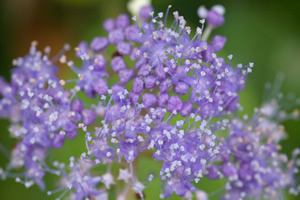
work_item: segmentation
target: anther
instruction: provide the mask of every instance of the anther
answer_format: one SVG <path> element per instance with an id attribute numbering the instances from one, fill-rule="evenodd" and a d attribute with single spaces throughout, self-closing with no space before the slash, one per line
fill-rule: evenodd
<path id="1" fill-rule="evenodd" d="M 64 131 L 60 131 L 59 134 L 63 136 L 64 135 L 67 133 Z"/>
<path id="2" fill-rule="evenodd" d="M 70 45 L 67 43 L 66 43 L 63 48 L 66 50 L 69 50 L 70 49 Z"/>
<path id="3" fill-rule="evenodd" d="M 35 40 L 31 42 L 32 47 L 33 46 L 37 46 L 38 44 L 39 43 Z"/>
<path id="4" fill-rule="evenodd" d="M 29 82 L 35 84 L 36 82 L 37 81 L 33 78 L 31 78 L 30 77 Z"/>
<path id="5" fill-rule="evenodd" d="M 59 60 L 61 63 L 65 63 L 66 61 L 66 56 L 64 55 L 62 55 Z"/>
<path id="6" fill-rule="evenodd" d="M 63 80 L 61 80 L 59 81 L 60 85 L 64 86 L 65 85 L 65 81 Z"/>
<path id="7" fill-rule="evenodd" d="M 78 76 L 79 80 L 83 80 L 83 74 L 78 74 Z"/>

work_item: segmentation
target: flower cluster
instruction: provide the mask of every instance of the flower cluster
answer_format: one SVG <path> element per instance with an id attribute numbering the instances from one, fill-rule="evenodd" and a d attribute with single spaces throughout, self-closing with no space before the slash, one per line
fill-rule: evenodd
<path id="1" fill-rule="evenodd" d="M 299 114 L 297 110 L 289 114 L 279 110 L 279 103 L 274 99 L 270 102 L 268 102 L 259 109 L 255 109 L 255 113 L 250 120 L 246 114 L 243 120 L 233 118 L 228 128 L 228 136 L 222 139 L 224 144 L 222 147 L 223 153 L 218 164 L 212 164 L 207 172 L 207 177 L 213 179 L 225 178 L 227 181 L 225 188 L 226 192 L 222 199 L 265 198 L 263 199 L 276 198 L 279 193 L 283 193 L 287 188 L 292 193 L 297 194 L 297 185 L 295 177 L 298 172 L 299 162 L 297 165 L 297 157 L 300 153 L 299 148 L 293 152 L 291 160 L 284 154 L 278 152 L 281 148 L 279 142 L 285 137 L 285 131 L 283 126 L 276 121 L 278 115 L 282 121 L 289 118 L 297 118 Z"/>
<path id="2" fill-rule="evenodd" d="M 197 187 L 197 183 L 204 177 L 211 179 L 221 179 L 225 181 L 223 198 L 237 200 L 251 197 L 260 198 L 263 192 L 265 198 L 277 197 L 277 192 L 289 189 L 291 193 L 298 195 L 300 187 L 295 179 L 300 163 L 297 159 L 300 150 L 295 150 L 291 159 L 280 153 L 279 143 L 284 137 L 284 129 L 280 121 L 290 118 L 297 118 L 297 112 L 280 115 L 279 105 L 277 101 L 268 101 L 261 109 L 257 109 L 251 121 L 246 116 L 242 120 L 232 115 L 240 109 L 238 92 L 244 89 L 248 74 L 252 72 L 253 64 L 232 66 L 232 54 L 225 58 L 216 55 L 224 47 L 226 40 L 225 36 L 215 35 L 208 44 L 207 40 L 212 30 L 224 23 L 224 8 L 218 5 L 209 10 L 201 6 L 197 12 L 201 18 L 194 34 L 183 17 L 177 11 L 173 12 L 174 19 L 169 27 L 167 21 L 171 6 L 166 11 L 155 14 L 151 6 L 142 7 L 138 15 L 131 18 L 123 13 L 116 18 L 104 20 L 103 27 L 107 32 L 107 36 L 95 37 L 90 43 L 83 41 L 75 49 L 76 55 L 82 62 L 82 66 L 78 67 L 64 55 L 70 45 L 65 45 L 62 51 L 50 59 L 50 47 L 45 48 L 45 55 L 36 49 L 37 42 L 33 42 L 28 55 L 13 61 L 14 67 L 10 84 L 0 79 L 1 92 L 0 117 L 10 119 L 9 133 L 16 138 L 17 143 L 8 157 L 10 161 L 5 170 L 0 171 L 3 178 L 12 177 L 27 187 L 35 184 L 45 190 L 44 177 L 47 172 L 60 177 L 59 188 L 46 193 L 53 196 L 60 191 L 59 200 L 69 193 L 70 199 L 108 199 L 110 187 L 124 181 L 126 185 L 121 192 L 117 194 L 116 199 L 123 200 L 128 196 L 128 190 L 132 188 L 138 199 L 145 199 L 145 189 L 150 186 L 155 176 L 150 173 L 144 182 L 140 181 L 136 174 L 137 169 L 135 165 L 140 157 L 150 155 L 157 162 L 161 163 L 161 168 L 158 173 L 162 184 L 160 198 L 167 198 L 174 194 L 190 200 L 195 195 L 198 200 L 206 200 L 209 196 Z M 79 130 L 84 136 L 83 145 L 87 148 L 78 159 L 71 156 L 69 166 L 55 160 L 51 168 L 47 163 L 50 148 L 59 149 L 63 147 L 66 138 L 75 139 Z M 70 80 L 60 79 L 56 75 L 58 68 L 54 63 L 58 60 L 74 72 L 75 78 Z M 112 164 L 117 164 L 120 174 L 116 177 L 111 168 Z M 96 170 L 98 166 L 106 167 L 106 173 L 102 174 Z M 96 103 L 87 103 L 86 98 L 94 99 Z M 24 170 L 20 173 L 13 173 L 16 168 Z M 207 27 L 203 28 L 206 21 Z"/>
<path id="3" fill-rule="evenodd" d="M 10 84 L 2 80 L 1 83 L 3 90 L 1 90 L 1 117 L 8 118 L 11 122 L 9 129 L 11 136 L 17 138 L 17 143 L 12 151 L 11 160 L 6 171 L 25 166 L 24 178 L 25 178 L 24 185 L 28 186 L 35 182 L 43 189 L 44 188 L 43 177 L 45 173 L 44 167 L 49 148 L 60 148 L 64 145 L 65 136 L 72 140 L 77 134 L 77 127 L 76 123 L 82 119 L 82 115 L 75 113 L 72 109 L 71 102 L 72 98 L 70 98 L 71 92 L 66 90 L 60 85 L 58 77 L 56 75 L 57 68 L 49 58 L 50 48 L 45 49 L 46 54 L 44 55 L 39 51 L 36 50 L 36 42 L 33 42 L 30 49 L 30 53 L 23 58 L 18 58 L 12 62 L 16 67 L 12 72 L 12 80 Z M 63 52 L 70 47 L 69 46 L 65 45 Z M 22 182 L 18 177 L 18 182 Z M 3 173 L 5 177 L 7 172 Z"/>

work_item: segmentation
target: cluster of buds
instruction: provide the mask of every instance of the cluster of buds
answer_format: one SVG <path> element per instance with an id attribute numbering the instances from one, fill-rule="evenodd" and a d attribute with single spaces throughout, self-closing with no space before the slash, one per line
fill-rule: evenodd
<path id="1" fill-rule="evenodd" d="M 119 200 L 130 198 L 129 190 L 133 191 L 139 199 L 146 199 L 146 190 L 155 178 L 161 180 L 161 199 L 167 198 L 174 194 L 187 199 L 207 200 L 209 195 L 196 185 L 204 178 L 224 180 L 224 185 L 221 189 L 223 199 L 239 200 L 249 198 L 279 198 L 287 190 L 297 195 L 300 190 L 296 177 L 300 163 L 298 159 L 299 150 L 295 150 L 291 159 L 280 153 L 279 143 L 285 136 L 284 127 L 280 124 L 284 120 L 298 117 L 297 112 L 283 113 L 278 100 L 267 101 L 249 120 L 246 115 L 242 120 L 236 117 L 241 107 L 238 93 L 244 89 L 248 74 L 252 72 L 253 62 L 246 65 L 239 64 L 235 67 L 231 64 L 232 54 L 225 58 L 216 55 L 224 47 L 226 40 L 225 36 L 216 35 L 207 42 L 212 30 L 224 23 L 224 8 L 218 5 L 209 10 L 201 6 L 197 12 L 201 18 L 194 34 L 185 20 L 177 11 L 173 12 L 174 19 L 169 27 L 167 20 L 171 7 L 168 7 L 166 13 L 160 12 L 156 14 L 151 6 L 144 6 L 139 12 L 139 16 L 130 17 L 124 14 L 104 21 L 103 27 L 107 32 L 107 36 L 95 37 L 90 43 L 83 41 L 75 49 L 76 56 L 82 61 L 82 66 L 78 67 L 63 54 L 71 47 L 65 45 L 62 51 L 51 59 L 49 47 L 45 48 L 45 55 L 36 49 L 37 42 L 32 43 L 29 54 L 12 62 L 15 66 L 10 83 L 0 78 L 0 116 L 10 121 L 9 133 L 16 139 L 16 144 L 10 153 L 1 143 L 0 149 L 10 159 L 6 167 L 0 171 L 2 178 L 12 178 L 28 187 L 36 183 L 41 189 L 45 189 L 44 176 L 48 173 L 61 177 L 58 189 L 46 192 L 49 196 L 59 194 L 58 200 L 68 195 L 70 199 L 82 200 L 95 199 L 104 200 L 109 198 L 109 189 L 118 184 L 123 189 L 114 197 Z M 78 131 L 85 136 L 82 144 L 86 149 L 79 158 L 71 157 L 69 165 L 55 160 L 50 167 L 48 156 L 52 148 L 61 149 L 66 139 L 76 139 Z M 150 156 L 156 162 L 160 163 L 161 167 L 156 176 L 149 174 L 145 181 L 136 176 L 139 169 L 135 166 L 141 156 Z M 60 61 L 74 72 L 74 79 L 66 80 L 57 78 L 55 61 Z M 116 175 L 111 170 L 112 165 L 117 166 L 120 174 Z M 106 169 L 105 173 L 98 172 L 99 166 Z"/>

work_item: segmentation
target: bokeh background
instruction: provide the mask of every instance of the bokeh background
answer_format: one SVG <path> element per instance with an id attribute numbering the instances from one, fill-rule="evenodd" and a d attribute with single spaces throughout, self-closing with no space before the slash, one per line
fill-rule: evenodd
<path id="1" fill-rule="evenodd" d="M 294 0 L 206 0 L 152 0 L 153 5 L 156 11 L 165 11 L 168 5 L 172 4 L 172 11 L 178 10 L 180 14 L 184 16 L 190 27 L 195 28 L 198 24 L 197 8 L 202 4 L 209 8 L 215 4 L 221 4 L 226 7 L 225 24 L 221 27 L 213 31 L 213 34 L 219 34 L 227 37 L 227 43 L 224 50 L 220 54 L 225 55 L 234 54 L 234 64 L 255 62 L 253 73 L 248 77 L 246 89 L 241 93 L 241 103 L 244 107 L 244 112 L 251 115 L 254 107 L 258 107 L 262 103 L 265 83 L 274 81 L 278 72 L 283 72 L 285 76 L 281 91 L 285 94 L 292 92 L 300 98 L 300 0 Z M 114 17 L 121 13 L 127 13 L 127 0 L 4 0 L 0 0 L 0 74 L 9 80 L 9 72 L 12 67 L 12 59 L 27 54 L 31 41 L 38 40 L 40 50 L 49 44 L 52 48 L 53 56 L 59 51 L 66 42 L 75 47 L 82 40 L 91 41 L 93 37 L 107 34 L 102 30 L 102 23 L 105 18 Z M 26 200 L 55 199 L 55 195 L 48 197 L 45 192 L 41 192 L 36 186 L 28 189 L 12 180 L 0 181 L 0 199 L 13 200 L 22 199 Z M 80 137 L 73 141 L 67 141 L 66 147 L 60 150 L 53 150 L 50 158 L 66 162 L 70 155 L 79 156 L 84 148 Z M 293 121 L 285 122 L 286 129 L 289 134 L 287 140 L 282 142 L 283 152 L 288 153 L 295 147 L 300 147 L 300 123 Z M 155 163 L 149 158 L 144 158 L 137 163 L 137 168 L 139 175 L 143 180 L 151 172 L 159 169 L 160 163 Z M 8 121 L 0 121 L 0 142 L 8 148 L 12 148 L 14 140 L 8 137 Z M 156 178 L 152 186 L 145 190 L 146 199 L 158 199 L 160 184 Z M 210 192 L 218 189 L 220 183 L 202 181 L 199 186 Z M 4 167 L 7 162 L 6 158 L 0 152 L 0 166 Z M 67 76 L 68 71 L 61 67 L 60 75 Z M 55 178 L 46 176 L 47 183 L 57 180 Z M 68 57 L 74 57 L 74 50 L 67 53 Z M 287 197 L 291 200 L 300 198 L 300 197 Z M 49 188 L 55 188 L 55 184 L 51 184 Z M 215 195 L 212 199 L 218 199 L 219 195 Z M 173 197 L 169 199 L 181 199 Z"/>

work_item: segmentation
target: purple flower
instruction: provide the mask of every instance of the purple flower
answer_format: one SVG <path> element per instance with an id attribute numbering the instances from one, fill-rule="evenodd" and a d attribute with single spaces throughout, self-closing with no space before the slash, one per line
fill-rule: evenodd
<path id="1" fill-rule="evenodd" d="M 135 78 L 135 73 L 133 69 L 122 69 L 124 70 L 120 70 L 119 73 L 119 77 L 120 83 L 125 84 L 129 82 L 134 76 Z"/>
<path id="2" fill-rule="evenodd" d="M 193 109 L 193 104 L 190 102 L 183 102 L 182 108 L 180 112 L 180 113 L 183 117 L 187 117 L 188 116 L 192 113 Z"/>
<path id="3" fill-rule="evenodd" d="M 118 72 L 123 69 L 126 69 L 126 64 L 122 57 L 118 56 L 117 56 L 113 58 L 111 62 L 111 66 L 114 71 L 117 72 Z"/>
<path id="4" fill-rule="evenodd" d="M 168 93 L 161 93 L 158 98 L 158 104 L 160 107 L 164 107 L 167 103 L 169 99 L 169 97 Z"/>
<path id="5" fill-rule="evenodd" d="M 47 172 L 61 177 L 60 187 L 53 191 L 48 191 L 48 196 L 61 191 L 60 199 L 70 192 L 70 199 L 108 199 L 107 189 L 121 181 L 127 182 L 124 191 L 115 196 L 119 199 L 125 199 L 127 190 L 131 187 L 141 199 L 145 198 L 143 190 L 149 187 L 154 177 L 150 174 L 143 182 L 136 175 L 137 168 L 132 165 L 142 156 L 151 153 L 154 161 L 162 164 L 158 173 L 162 185 L 160 198 L 167 198 L 174 194 L 183 198 L 192 199 L 194 193 L 197 199 L 205 200 L 211 195 L 197 189 L 197 184 L 203 177 L 223 180 L 225 193 L 221 199 L 276 198 L 279 191 L 287 191 L 297 195 L 300 190 L 296 175 L 298 171 L 300 150 L 296 149 L 289 160 L 286 155 L 279 153 L 279 142 L 286 136 L 281 121 L 298 116 L 296 111 L 292 113 L 284 112 L 276 100 L 265 104 L 255 112 L 253 118 L 238 119 L 239 113 L 232 114 L 240 109 L 238 93 L 245 87 L 246 79 L 254 64 L 231 66 L 232 54 L 225 59 L 215 54 L 223 49 L 227 38 L 218 35 L 214 36 L 208 44 L 206 41 L 212 29 L 224 23 L 224 7 L 216 5 L 209 11 L 201 7 L 198 12 L 209 24 L 204 30 L 204 20 L 200 20 L 200 25 L 194 34 L 183 17 L 177 11 L 173 12 L 174 20 L 170 28 L 166 23 L 170 5 L 166 13 L 154 13 L 152 7 L 147 6 L 140 9 L 139 18 L 132 17 L 133 26 L 128 15 L 122 14 L 115 19 L 108 19 L 102 24 L 108 35 L 94 38 L 89 46 L 87 42 L 81 42 L 76 49 L 75 55 L 82 60 L 82 66 L 78 67 L 63 54 L 70 46 L 65 45 L 63 51 L 53 58 L 49 58 L 50 49 L 46 48 L 44 55 L 36 49 L 36 42 L 33 42 L 28 55 L 13 61 L 16 68 L 12 70 L 11 83 L 0 78 L 1 93 L 0 106 L 0 117 L 10 119 L 9 133 L 18 141 L 10 156 L 4 148 L 0 148 L 11 159 L 5 170 L 0 169 L 0 174 L 3 178 L 12 177 L 27 187 L 36 184 L 42 189 L 46 189 L 43 180 Z M 71 156 L 69 165 L 55 161 L 50 167 L 47 162 L 50 148 L 59 149 L 63 147 L 66 139 L 74 139 L 78 133 L 78 129 L 82 129 L 86 151 L 80 155 L 80 160 Z M 59 79 L 56 74 L 58 69 L 53 62 L 58 60 L 66 65 L 74 72 L 74 78 L 69 80 Z M 19 174 L 13 174 L 12 169 L 25 169 Z M 115 177 L 114 170 L 111 166 L 119 168 L 119 175 Z M 111 46 L 115 52 L 109 56 Z M 107 171 L 100 175 L 100 168 Z"/>
<path id="6" fill-rule="evenodd" d="M 91 125 L 94 121 L 95 123 L 96 117 L 96 113 L 93 111 L 89 109 L 84 109 L 82 112 L 83 119 L 83 123 L 86 125 Z"/>
<path id="7" fill-rule="evenodd" d="M 142 98 L 143 105 L 147 108 L 151 106 L 157 102 L 157 99 L 155 95 L 153 94 L 145 93 Z"/>
<path id="8" fill-rule="evenodd" d="M 108 87 L 108 86 L 107 82 L 103 79 L 95 79 L 92 83 L 92 87 L 95 92 L 99 95 L 103 95 L 107 93 Z"/>
<path id="9" fill-rule="evenodd" d="M 109 32 L 108 39 L 111 44 L 116 44 L 120 42 L 123 42 L 124 40 L 124 36 L 125 38 L 123 30 L 119 28 L 120 29 L 115 29 Z"/>
<path id="10" fill-rule="evenodd" d="M 72 103 L 72 110 L 77 112 L 81 112 L 83 108 L 83 102 L 81 100 L 77 99 L 75 99 Z"/>
<path id="11" fill-rule="evenodd" d="M 94 70 L 97 71 L 102 71 L 106 69 L 106 62 L 105 58 L 101 55 L 96 55 L 93 59 L 92 63 L 94 64 L 92 65 Z"/>
<path id="12" fill-rule="evenodd" d="M 105 48 L 108 44 L 108 39 L 104 37 L 97 37 L 93 39 L 91 43 L 91 46 L 92 50 L 96 51 L 100 51 L 104 49 L 105 49 Z"/>
<path id="13" fill-rule="evenodd" d="M 135 78 L 133 82 L 132 90 L 136 93 L 139 93 L 143 91 L 144 87 L 144 82 L 143 80 L 139 78 Z"/>
<path id="14" fill-rule="evenodd" d="M 278 143 L 284 133 L 281 125 L 276 122 L 269 116 L 264 116 L 257 112 L 250 121 L 246 119 L 242 121 L 237 119 L 233 119 L 229 127 L 229 135 L 225 138 L 224 145 L 222 148 L 224 153 L 221 158 L 221 166 L 212 165 L 207 174 L 208 178 L 215 179 L 225 177 L 228 179 L 226 187 L 226 193 L 223 197 L 223 199 L 253 198 L 259 198 L 263 193 L 263 197 L 270 198 L 275 195 L 276 196 L 279 190 L 283 189 L 294 188 L 293 175 L 297 171 L 288 160 L 286 156 L 278 152 Z M 218 171 L 221 170 L 218 176 L 214 171 Z M 293 156 L 292 160 L 296 158 Z"/>
<path id="15" fill-rule="evenodd" d="M 200 6 L 198 9 L 198 16 L 202 18 L 206 19 L 209 25 L 210 26 L 215 27 L 223 25 L 224 21 L 224 17 L 223 16 L 225 13 L 225 8 L 221 5 L 216 5 L 212 7 L 211 10 L 207 10 L 204 6 Z"/>
<path id="16" fill-rule="evenodd" d="M 144 6 L 140 9 L 139 14 L 140 18 L 144 20 L 146 20 L 150 18 L 151 17 L 150 14 L 153 10 L 153 7 L 151 6 Z"/>
<path id="17" fill-rule="evenodd" d="M 123 14 L 122 14 L 118 16 L 115 22 L 116 22 L 116 28 L 120 28 L 125 29 L 128 25 L 129 27 L 130 21 L 130 20 L 128 16 L 129 15 Z"/>
<path id="18" fill-rule="evenodd" d="M 188 92 L 189 86 L 187 83 L 182 82 L 178 82 L 175 86 L 174 89 L 175 93 L 179 94 L 180 95 L 184 95 Z"/>
<path id="19" fill-rule="evenodd" d="M 107 19 L 103 22 L 103 28 L 108 32 L 112 31 L 113 29 L 114 31 L 115 25 L 115 20 L 111 18 Z"/>
<path id="20" fill-rule="evenodd" d="M 117 46 L 117 51 L 122 55 L 126 55 L 130 54 L 131 50 L 131 45 L 130 43 L 120 42 L 122 43 L 118 43 Z"/>
<path id="21" fill-rule="evenodd" d="M 171 112 L 176 111 L 177 111 L 177 112 L 181 110 L 183 105 L 182 100 L 177 96 L 171 96 L 168 101 L 167 108 L 167 110 Z"/>

